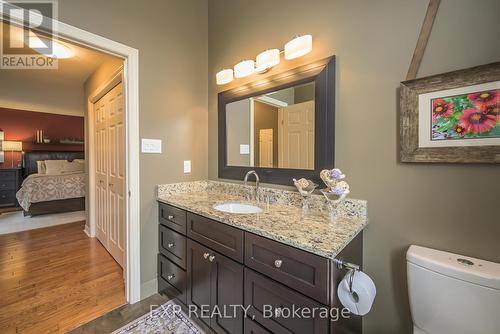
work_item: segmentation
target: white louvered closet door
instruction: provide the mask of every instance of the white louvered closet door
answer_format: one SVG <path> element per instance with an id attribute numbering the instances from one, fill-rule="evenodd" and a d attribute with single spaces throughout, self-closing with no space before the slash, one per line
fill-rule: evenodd
<path id="1" fill-rule="evenodd" d="M 123 267 L 125 250 L 125 221 L 124 217 L 125 209 L 125 139 L 124 112 L 123 85 L 120 83 L 112 89 L 98 101 L 94 104 L 95 116 L 95 126 L 96 184 L 96 215 L 97 237 L 104 246 L 119 264 Z"/>

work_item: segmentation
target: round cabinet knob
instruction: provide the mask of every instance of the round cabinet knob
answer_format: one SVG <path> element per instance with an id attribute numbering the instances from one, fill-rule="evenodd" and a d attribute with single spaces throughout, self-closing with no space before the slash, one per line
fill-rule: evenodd
<path id="1" fill-rule="evenodd" d="M 175 243 L 168 243 L 167 246 L 169 248 L 171 248 L 175 246 Z"/>
<path id="2" fill-rule="evenodd" d="M 209 261 L 212 262 L 215 260 L 215 255 L 211 255 L 210 257 L 209 255 Z"/>
<path id="3" fill-rule="evenodd" d="M 277 318 L 281 316 L 282 314 L 282 309 L 280 308 L 275 308 L 275 317 Z"/>
<path id="4" fill-rule="evenodd" d="M 174 219 L 174 215 L 168 215 L 168 217 L 167 218 L 171 220 Z"/>
<path id="5" fill-rule="evenodd" d="M 169 281 L 173 279 L 174 278 L 176 277 L 174 276 L 176 275 L 172 274 L 167 276 L 167 280 L 169 280 Z"/>
<path id="6" fill-rule="evenodd" d="M 209 256 L 209 253 L 204 253 L 203 256 L 206 260 Z"/>
<path id="7" fill-rule="evenodd" d="M 274 264 L 276 268 L 280 268 L 282 264 L 283 261 L 281 260 L 276 260 L 275 259 Z"/>

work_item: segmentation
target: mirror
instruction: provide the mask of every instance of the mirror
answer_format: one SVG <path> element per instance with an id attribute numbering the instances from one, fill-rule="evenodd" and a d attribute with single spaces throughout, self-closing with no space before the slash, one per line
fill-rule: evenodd
<path id="1" fill-rule="evenodd" d="M 319 172 L 326 168 L 333 168 L 334 156 L 335 58 L 331 57 L 326 59 L 275 75 L 247 85 L 219 93 L 218 97 L 219 165 L 219 177 L 229 179 L 242 179 L 249 170 L 255 170 L 263 182 L 291 185 L 292 179 L 304 177 L 319 181 Z"/>
<path id="2" fill-rule="evenodd" d="M 227 166 L 301 169 L 314 170 L 314 116 L 315 82 L 309 82 L 237 101 L 226 104 Z"/>

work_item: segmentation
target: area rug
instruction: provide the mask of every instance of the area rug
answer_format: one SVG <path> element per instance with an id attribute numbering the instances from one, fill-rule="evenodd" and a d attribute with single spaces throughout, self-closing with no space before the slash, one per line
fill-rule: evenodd
<path id="1" fill-rule="evenodd" d="M 205 332 L 193 322 L 189 318 L 178 306 L 174 301 L 169 301 L 150 312 L 115 331 L 111 334 L 204 334 Z"/>

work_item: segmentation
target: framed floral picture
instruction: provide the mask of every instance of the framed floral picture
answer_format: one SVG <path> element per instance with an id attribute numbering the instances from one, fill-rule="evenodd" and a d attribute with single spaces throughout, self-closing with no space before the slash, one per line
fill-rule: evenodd
<path id="1" fill-rule="evenodd" d="M 401 83 L 400 98 L 400 158 L 402 162 L 472 163 L 500 163 L 500 62 L 403 82 Z"/>

